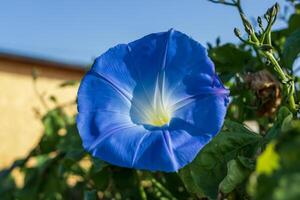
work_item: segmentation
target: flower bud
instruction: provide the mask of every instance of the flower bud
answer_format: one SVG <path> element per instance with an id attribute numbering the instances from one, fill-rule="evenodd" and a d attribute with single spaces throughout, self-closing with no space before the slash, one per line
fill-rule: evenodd
<path id="1" fill-rule="evenodd" d="M 270 18 L 272 15 L 272 7 L 268 9 L 266 13 L 266 16 L 267 14 Z"/>
<path id="2" fill-rule="evenodd" d="M 257 21 L 260 28 L 263 28 L 262 20 L 260 16 L 257 18 Z"/>
<path id="3" fill-rule="evenodd" d="M 253 28 L 251 24 L 247 19 L 245 15 L 242 13 L 241 14 L 242 19 L 245 29 L 245 31 L 250 35 L 252 35 L 254 33 Z"/>
<path id="4" fill-rule="evenodd" d="M 238 28 L 234 28 L 234 33 L 237 37 L 241 37 L 241 33 L 239 29 Z"/>
<path id="5" fill-rule="evenodd" d="M 216 45 L 219 46 L 221 42 L 221 41 L 220 37 L 217 37 L 216 41 Z"/>
<path id="6" fill-rule="evenodd" d="M 276 2 L 274 6 L 276 8 L 277 14 L 280 10 L 280 5 Z"/>
<path id="7" fill-rule="evenodd" d="M 274 4 L 271 8 L 268 9 L 267 14 L 267 16 L 268 14 L 270 18 L 275 17 L 279 11 L 280 7 L 278 3 Z"/>
<path id="8" fill-rule="evenodd" d="M 275 5 L 272 7 L 271 8 L 270 12 L 272 17 L 276 16 L 277 14 L 277 10 Z"/>
<path id="9" fill-rule="evenodd" d="M 265 15 L 264 13 L 264 18 L 269 22 L 270 21 L 270 17 L 268 13 L 268 11 Z"/>

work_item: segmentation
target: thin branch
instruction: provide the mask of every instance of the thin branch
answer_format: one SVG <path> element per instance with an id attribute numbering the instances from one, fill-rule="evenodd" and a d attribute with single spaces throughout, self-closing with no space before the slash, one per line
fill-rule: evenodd
<path id="1" fill-rule="evenodd" d="M 207 0 L 213 3 L 222 4 L 232 6 L 236 6 L 236 4 L 235 3 L 225 2 L 227 1 L 222 2 L 224 1 L 214 0 Z"/>
<path id="2" fill-rule="evenodd" d="M 39 91 L 37 87 L 37 85 L 36 80 L 33 80 L 33 88 L 36 95 L 41 103 L 45 109 L 45 110 L 49 110 L 49 108 L 44 98 L 44 97 Z"/>

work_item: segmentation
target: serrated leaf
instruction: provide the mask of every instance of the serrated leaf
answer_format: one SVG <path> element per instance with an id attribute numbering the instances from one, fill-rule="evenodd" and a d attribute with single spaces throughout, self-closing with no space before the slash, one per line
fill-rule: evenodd
<path id="1" fill-rule="evenodd" d="M 203 194 L 208 197 L 212 199 L 216 199 L 218 192 L 218 187 L 220 183 L 226 175 L 227 168 L 226 163 L 231 160 L 237 158 L 238 155 L 242 155 L 248 157 L 252 156 L 255 152 L 262 139 L 261 136 L 247 129 L 242 125 L 238 123 L 230 121 L 226 121 L 223 130 L 209 143 L 203 148 L 192 163 L 182 169 L 179 173 L 183 181 L 187 187 L 191 186 L 193 191 L 200 187 L 200 192 L 197 192 L 198 195 L 203 196 Z M 186 176 L 188 175 L 192 177 Z"/>

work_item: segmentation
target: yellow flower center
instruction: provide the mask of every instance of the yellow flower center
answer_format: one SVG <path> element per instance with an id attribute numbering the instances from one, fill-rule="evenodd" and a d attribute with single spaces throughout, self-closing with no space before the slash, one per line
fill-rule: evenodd
<path id="1" fill-rule="evenodd" d="M 153 109 L 153 110 L 148 116 L 148 123 L 151 125 L 160 127 L 165 125 L 168 124 L 171 118 L 171 113 L 170 111 L 166 109 L 162 109 L 156 108 L 157 109 Z"/>

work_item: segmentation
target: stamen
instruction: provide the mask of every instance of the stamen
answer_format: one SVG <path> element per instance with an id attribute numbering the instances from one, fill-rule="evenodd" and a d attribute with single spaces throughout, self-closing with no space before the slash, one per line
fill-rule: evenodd
<path id="1" fill-rule="evenodd" d="M 164 81 L 165 83 L 164 73 L 160 73 L 156 81 L 155 89 L 153 97 L 153 102 L 150 109 L 148 110 L 150 111 L 147 117 L 147 123 L 154 126 L 158 126 L 160 127 L 165 125 L 169 123 L 172 113 L 170 108 L 169 110 L 168 102 L 165 98 Z"/>

